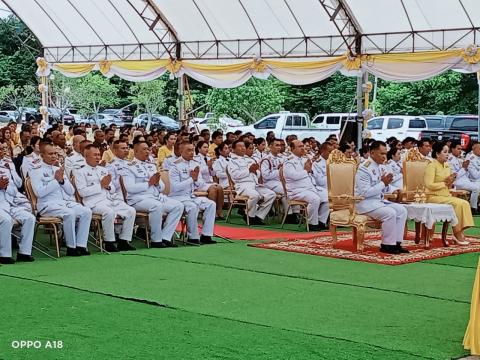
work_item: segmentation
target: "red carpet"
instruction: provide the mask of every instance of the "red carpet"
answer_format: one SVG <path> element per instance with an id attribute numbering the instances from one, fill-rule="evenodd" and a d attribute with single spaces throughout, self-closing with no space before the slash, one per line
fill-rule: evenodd
<path id="1" fill-rule="evenodd" d="M 332 246 L 332 239 L 329 233 L 319 233 L 312 239 L 302 239 L 295 237 L 285 241 L 256 244 L 248 244 L 250 246 L 268 249 L 287 251 L 322 256 L 390 265 L 397 265 L 438 258 L 470 252 L 480 252 L 480 239 L 471 237 L 465 237 L 471 244 L 464 246 L 451 245 L 443 248 L 440 237 L 436 236 L 431 243 L 431 249 L 425 249 L 423 244 L 414 244 L 414 232 L 409 232 L 407 238 L 404 242 L 403 246 L 411 252 L 408 254 L 392 255 L 379 252 L 381 240 L 381 234 L 377 232 L 366 234 L 365 240 L 364 253 L 358 253 L 354 251 L 352 237 L 351 233 L 342 233 L 338 235 L 338 240 L 334 249 Z"/>
<path id="2" fill-rule="evenodd" d="M 214 231 L 214 236 L 222 237 L 231 240 L 273 240 L 302 239 L 312 239 L 318 236 L 318 233 L 298 232 L 286 232 L 262 229 L 257 227 L 232 227 L 215 224 Z M 180 223 L 177 227 L 177 231 L 181 231 Z"/>

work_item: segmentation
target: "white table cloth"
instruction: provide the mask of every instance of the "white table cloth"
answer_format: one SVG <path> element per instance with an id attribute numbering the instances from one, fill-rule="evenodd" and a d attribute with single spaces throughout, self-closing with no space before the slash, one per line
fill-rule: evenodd
<path id="1" fill-rule="evenodd" d="M 424 203 L 413 203 L 407 204 L 405 206 L 407 210 L 407 216 L 408 220 L 413 220 L 417 222 L 423 223 L 427 229 L 433 229 L 436 222 L 444 222 L 446 221 L 450 223 L 452 227 L 458 224 L 458 220 L 455 213 L 452 205 L 448 204 Z"/>

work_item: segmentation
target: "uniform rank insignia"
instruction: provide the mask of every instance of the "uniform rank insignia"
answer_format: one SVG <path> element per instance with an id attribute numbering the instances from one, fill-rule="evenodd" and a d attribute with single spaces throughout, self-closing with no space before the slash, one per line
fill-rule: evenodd
<path id="1" fill-rule="evenodd" d="M 370 159 L 369 161 L 368 159 L 364 164 L 365 167 L 369 167 L 371 163 Z"/>
<path id="2" fill-rule="evenodd" d="M 182 172 L 184 174 L 188 174 L 187 169 L 183 169 Z"/>

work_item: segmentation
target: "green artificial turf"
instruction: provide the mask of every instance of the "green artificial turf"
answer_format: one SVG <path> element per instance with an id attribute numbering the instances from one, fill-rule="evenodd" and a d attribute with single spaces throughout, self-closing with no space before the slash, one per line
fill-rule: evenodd
<path id="1" fill-rule="evenodd" d="M 0 323 L 0 359 L 107 359 L 411 359 L 415 358 L 444 359 L 456 358 L 466 354 L 461 344 L 468 319 L 471 291 L 479 254 L 468 254 L 398 266 L 389 266 L 248 247 L 245 241 L 205 246 L 170 249 L 145 249 L 137 242 L 138 251 L 108 255 L 96 253 L 89 257 L 49 260 L 41 257 L 34 263 L 0 267 L 0 292 L 2 296 L 2 319 Z M 12 340 L 63 340 L 64 349 L 23 350 L 10 348 Z"/>

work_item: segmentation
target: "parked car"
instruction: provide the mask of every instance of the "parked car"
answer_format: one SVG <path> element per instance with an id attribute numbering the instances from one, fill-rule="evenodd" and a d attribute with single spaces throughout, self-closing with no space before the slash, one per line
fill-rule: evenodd
<path id="1" fill-rule="evenodd" d="M 319 114 L 314 117 L 312 121 L 312 126 L 320 129 L 331 130 L 340 130 L 344 126 L 345 122 L 356 122 L 357 118 L 358 117 L 356 113 L 329 113 L 325 114 Z"/>
<path id="2" fill-rule="evenodd" d="M 176 131 L 180 129 L 180 127 L 177 121 L 167 116 L 158 115 L 157 113 L 152 116 L 151 128 L 164 129 L 168 131 Z M 148 114 L 142 114 L 133 119 L 132 125 L 147 126 L 148 122 Z"/>
<path id="3" fill-rule="evenodd" d="M 133 114 L 124 108 L 120 109 L 106 109 L 101 112 L 103 114 L 113 115 L 120 119 L 125 123 L 132 123 L 133 119 Z"/>
<path id="4" fill-rule="evenodd" d="M 412 137 L 419 140 L 421 132 L 427 130 L 427 123 L 424 117 L 397 115 L 388 115 L 386 116 L 375 117 L 367 121 L 366 129 L 364 132 L 364 137 L 369 137 L 377 140 L 384 141 L 391 137 L 395 137 L 400 140 L 402 140 L 407 137 Z"/>
<path id="5" fill-rule="evenodd" d="M 75 119 L 73 115 L 72 116 L 68 110 L 66 110 L 62 111 L 61 109 L 48 107 L 49 119 L 50 124 L 53 121 L 60 123 L 63 123 L 64 125 L 71 126 L 75 124 Z"/>
<path id="6" fill-rule="evenodd" d="M 291 113 L 287 111 L 283 111 L 276 114 L 271 114 L 251 125 L 238 127 L 235 129 L 240 130 L 244 133 L 249 132 L 253 134 L 257 137 L 265 137 L 269 131 L 273 131 L 276 137 L 284 139 L 289 135 L 296 135 L 300 139 L 308 137 L 313 137 L 323 143 L 329 135 L 334 134 L 339 136 L 339 130 L 325 130 L 316 128 L 311 126 L 310 120 L 308 115 L 304 113 Z"/>
<path id="7" fill-rule="evenodd" d="M 448 128 L 444 129 L 430 129 L 426 131 L 422 131 L 421 136 L 422 139 L 436 140 L 440 141 L 459 140 L 463 149 L 467 150 L 472 143 L 478 141 L 478 116 L 474 115 L 450 115 L 446 117 L 446 123 L 448 124 Z"/>
<path id="8" fill-rule="evenodd" d="M 119 127 L 123 127 L 125 124 L 121 119 L 111 114 L 100 113 L 95 115 L 96 114 L 92 115 L 87 119 L 93 121 L 96 125 L 100 126 L 104 125 L 108 127 L 112 124 L 116 124 Z"/>
<path id="9" fill-rule="evenodd" d="M 18 111 L 14 110 L 1 110 L 0 112 L 0 116 L 7 117 L 9 117 L 11 121 L 17 121 L 20 115 L 20 114 Z"/>
<path id="10" fill-rule="evenodd" d="M 2 112 L 0 112 L 0 123 L 7 123 L 11 121 L 12 121 L 11 117 L 7 115 L 2 114 Z"/>
<path id="11" fill-rule="evenodd" d="M 189 128 L 192 132 L 198 129 L 198 133 L 199 132 L 205 129 L 216 130 L 213 128 L 219 127 L 226 131 L 235 131 L 239 127 L 245 126 L 242 120 L 234 119 L 227 115 L 224 115 L 218 118 L 218 124 L 214 119 L 213 113 L 207 113 L 204 118 L 195 118 L 190 121 Z"/>
<path id="12" fill-rule="evenodd" d="M 436 129 L 446 129 L 450 126 L 452 118 L 444 115 L 423 115 L 427 122 L 427 126 L 429 130 Z"/>

